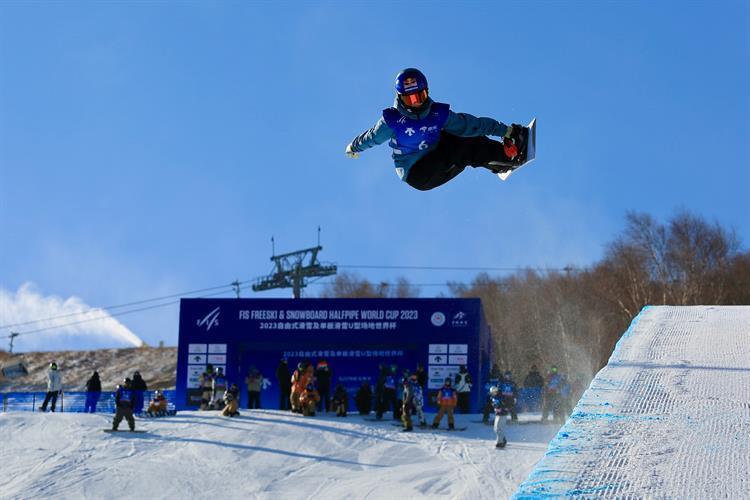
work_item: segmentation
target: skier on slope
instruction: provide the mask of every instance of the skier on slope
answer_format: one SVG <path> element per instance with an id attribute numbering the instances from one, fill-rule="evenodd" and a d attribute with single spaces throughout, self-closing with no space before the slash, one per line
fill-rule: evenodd
<path id="1" fill-rule="evenodd" d="M 502 429 L 502 424 L 504 405 L 501 393 L 497 386 L 492 386 L 490 389 L 490 400 L 495 412 L 494 429 L 497 438 L 496 441 L 496 447 L 501 449 L 505 447 L 507 443 L 506 438 Z"/>
<path id="2" fill-rule="evenodd" d="M 397 173 L 401 179 L 416 189 L 424 191 L 437 187 L 453 179 L 468 166 L 483 167 L 495 173 L 511 170 L 524 162 L 528 135 L 528 128 L 515 124 L 509 126 L 491 118 L 478 118 L 469 114 L 452 112 L 447 104 L 435 102 L 429 96 L 427 79 L 422 72 L 414 68 L 408 68 L 397 74 L 395 87 L 397 96 L 393 107 L 383 110 L 382 116 L 372 128 L 355 138 L 346 148 L 347 157 L 357 158 L 360 152 L 388 141 L 393 151 L 392 155 Z M 502 142 L 487 139 L 488 135 L 503 138 Z"/>

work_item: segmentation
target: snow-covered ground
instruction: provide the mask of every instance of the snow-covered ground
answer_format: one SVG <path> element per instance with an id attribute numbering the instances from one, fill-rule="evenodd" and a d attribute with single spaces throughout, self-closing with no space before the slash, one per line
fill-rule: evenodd
<path id="1" fill-rule="evenodd" d="M 475 422 L 481 415 L 458 415 L 457 426 L 466 425 L 469 429 L 456 432 L 420 430 L 405 434 L 389 420 L 374 422 L 353 414 L 343 419 L 332 416 L 303 417 L 275 411 L 244 410 L 241 417 L 229 419 L 212 412 L 182 412 L 170 418 L 137 420 L 137 427 L 148 431 L 141 434 L 122 433 L 111 435 L 100 430 L 111 426 L 111 415 L 16 413 L 0 413 L 0 498 L 209 498 L 315 498 L 338 499 L 365 498 L 429 498 L 508 499 L 542 456 L 559 427 L 535 423 L 507 426 L 508 449 L 495 450 L 493 428 Z"/>
<path id="2" fill-rule="evenodd" d="M 644 309 L 618 344 L 607 366 L 599 372 L 579 402 L 571 417 L 552 442 L 544 458 L 520 488 L 516 498 L 535 498 L 541 496 L 566 496 L 622 498 L 750 498 L 750 306 L 724 307 L 653 307 Z"/>

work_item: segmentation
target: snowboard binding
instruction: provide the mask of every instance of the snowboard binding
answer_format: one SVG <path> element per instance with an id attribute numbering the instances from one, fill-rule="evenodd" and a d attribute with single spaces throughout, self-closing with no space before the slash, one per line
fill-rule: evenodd
<path id="1" fill-rule="evenodd" d="M 500 177 L 501 180 L 505 180 L 516 170 L 535 159 L 536 153 L 536 117 L 526 127 L 518 124 L 512 124 L 511 135 L 505 139 L 504 148 L 507 151 L 513 151 L 517 154 L 511 159 L 507 158 L 496 161 L 489 162 L 487 167 Z"/>

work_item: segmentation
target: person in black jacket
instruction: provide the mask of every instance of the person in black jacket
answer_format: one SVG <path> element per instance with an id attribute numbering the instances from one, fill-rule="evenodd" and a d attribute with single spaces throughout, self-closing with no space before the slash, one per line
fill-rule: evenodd
<path id="1" fill-rule="evenodd" d="M 95 413 L 97 404 L 101 394 L 101 383 L 98 372 L 94 370 L 93 374 L 86 384 L 86 390 L 87 392 L 84 412 L 89 413 Z"/>
<path id="2" fill-rule="evenodd" d="M 427 387 L 428 375 L 421 363 L 417 363 L 415 374 L 417 377 L 417 382 L 424 392 Z"/>
<path id="3" fill-rule="evenodd" d="M 318 392 L 320 396 L 320 400 L 318 403 L 318 412 L 328 412 L 330 408 L 330 392 L 332 375 L 327 363 L 325 360 L 320 360 L 316 366 L 315 375 L 315 380 L 316 378 Z"/>
<path id="4" fill-rule="evenodd" d="M 122 385 L 118 386 L 115 394 L 116 412 L 113 422 L 112 430 L 117 432 L 119 424 L 124 417 L 127 421 L 131 431 L 135 431 L 135 421 L 133 415 L 135 392 L 132 388 L 132 384 L 131 379 L 126 378 Z"/>
<path id="5" fill-rule="evenodd" d="M 279 410 L 290 410 L 291 380 L 291 376 L 288 365 L 287 359 L 284 356 L 280 361 L 276 369 L 275 375 L 279 384 L 280 391 Z"/>
<path id="6" fill-rule="evenodd" d="M 364 381 L 355 396 L 355 401 L 358 411 L 360 415 L 369 415 L 372 409 L 372 402 L 373 394 L 370 386 L 368 382 Z"/>
<path id="7" fill-rule="evenodd" d="M 336 412 L 337 417 L 347 417 L 348 394 L 343 384 L 339 383 L 337 385 L 333 395 L 332 404 L 333 402 L 333 408 Z"/>
<path id="8" fill-rule="evenodd" d="M 136 370 L 133 374 L 133 378 L 131 384 L 131 388 L 134 392 L 133 410 L 135 413 L 139 413 L 143 411 L 144 403 L 144 393 L 147 389 L 147 385 L 141 376 L 140 372 Z"/>

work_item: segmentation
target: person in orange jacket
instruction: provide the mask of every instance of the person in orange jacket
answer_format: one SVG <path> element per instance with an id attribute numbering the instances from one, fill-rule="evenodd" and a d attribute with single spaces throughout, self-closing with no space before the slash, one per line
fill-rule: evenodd
<path id="1" fill-rule="evenodd" d="M 160 415 L 166 413 L 168 408 L 168 402 L 161 390 L 156 390 L 154 394 L 153 398 L 150 402 L 148 408 L 147 413 L 151 415 Z"/>
<path id="2" fill-rule="evenodd" d="M 432 424 L 432 428 L 434 429 L 438 428 L 444 414 L 448 414 L 448 430 L 454 430 L 454 409 L 457 403 L 457 392 L 452 386 L 452 381 L 449 376 L 445 381 L 444 385 L 438 392 L 436 398 L 439 410 Z"/>
<path id="3" fill-rule="evenodd" d="M 296 413 L 302 413 L 301 406 L 299 400 L 301 395 L 304 391 L 311 379 L 308 373 L 308 368 L 309 366 L 307 362 L 299 362 L 291 378 L 291 391 L 290 402 L 292 411 Z"/>
<path id="4" fill-rule="evenodd" d="M 305 391 L 300 395 L 299 401 L 302 408 L 302 412 L 304 416 L 314 416 L 315 414 L 317 404 L 320 400 L 320 396 L 314 385 L 310 382 L 306 387 Z"/>

